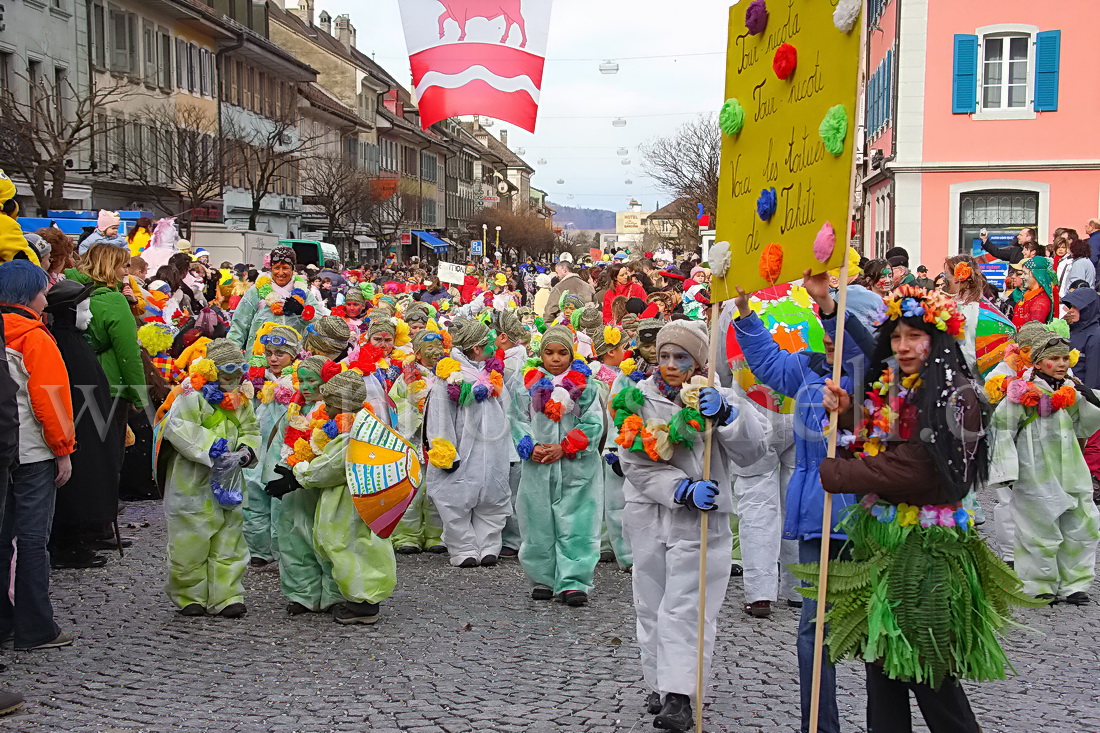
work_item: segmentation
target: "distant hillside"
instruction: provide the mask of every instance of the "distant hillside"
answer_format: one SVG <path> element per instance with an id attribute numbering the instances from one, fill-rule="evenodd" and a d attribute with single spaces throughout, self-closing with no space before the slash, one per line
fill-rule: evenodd
<path id="1" fill-rule="evenodd" d="M 556 226 L 562 226 L 567 223 L 580 230 L 614 230 L 616 226 L 616 215 L 614 211 L 573 207 L 550 202 L 550 206 L 555 210 L 554 222 Z"/>

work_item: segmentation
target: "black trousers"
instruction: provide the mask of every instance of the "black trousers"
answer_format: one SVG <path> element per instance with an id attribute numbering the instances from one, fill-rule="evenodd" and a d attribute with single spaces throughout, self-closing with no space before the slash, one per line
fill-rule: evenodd
<path id="1" fill-rule="evenodd" d="M 931 733 L 980 733 L 981 729 L 972 711 L 964 689 L 957 680 L 948 678 L 937 690 L 927 685 L 890 679 L 878 665 L 866 664 L 867 714 L 868 733 L 911 733 L 913 729 L 911 718 L 909 692 L 913 692 L 925 721 Z"/>

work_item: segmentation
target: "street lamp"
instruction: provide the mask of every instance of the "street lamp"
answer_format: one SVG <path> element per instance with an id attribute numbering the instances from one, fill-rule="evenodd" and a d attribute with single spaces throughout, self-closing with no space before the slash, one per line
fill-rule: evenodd
<path id="1" fill-rule="evenodd" d="M 612 121 L 612 126 L 617 128 L 621 128 L 627 126 L 627 119 L 620 117 L 616 118 Z"/>
<path id="2" fill-rule="evenodd" d="M 623 159 L 620 163 L 625 166 L 631 165 L 631 160 L 629 159 Z"/>
<path id="3" fill-rule="evenodd" d="M 565 184 L 566 181 L 563 179 L 558 178 L 556 182 L 558 185 L 562 185 Z"/>
<path id="4" fill-rule="evenodd" d="M 619 64 L 611 60 L 606 60 L 599 65 L 599 69 L 602 74 L 617 74 L 619 70 Z"/>
<path id="5" fill-rule="evenodd" d="M 628 149 L 624 147 L 619 147 L 616 152 L 620 156 L 624 156 L 628 155 L 629 151 Z"/>
<path id="6" fill-rule="evenodd" d="M 544 158 L 540 158 L 537 162 L 538 165 L 543 166 L 547 165 L 548 161 Z"/>

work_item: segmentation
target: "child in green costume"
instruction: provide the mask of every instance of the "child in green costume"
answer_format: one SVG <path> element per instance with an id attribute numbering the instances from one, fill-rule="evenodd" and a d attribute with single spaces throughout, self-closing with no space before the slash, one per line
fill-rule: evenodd
<path id="1" fill-rule="evenodd" d="M 602 473 L 599 447 L 604 431 L 603 407 L 600 398 L 600 388 L 584 361 L 574 361 L 574 335 L 562 325 L 548 328 L 541 342 L 541 359 L 524 373 L 522 388 L 517 387 L 510 409 L 511 430 L 519 457 L 524 461 L 516 505 L 523 541 L 519 558 L 525 572 L 534 585 L 532 599 L 546 601 L 557 595 L 569 606 L 586 605 L 599 555 L 602 489 Z"/>
<path id="2" fill-rule="evenodd" d="M 293 365 L 297 357 L 301 335 L 291 327 L 270 322 L 261 329 L 250 360 L 249 378 L 256 392 L 254 408 L 260 427 L 260 463 L 244 472 L 249 492 L 244 507 L 244 533 L 251 555 L 250 566 L 263 567 L 278 560 L 277 514 L 282 506 L 264 491 L 266 484 L 277 477 L 274 470 L 279 461 L 283 435 L 288 422 L 288 408 L 295 393 Z"/>
<path id="3" fill-rule="evenodd" d="M 280 507 L 274 514 L 279 544 L 280 583 L 283 594 L 288 600 L 287 612 L 292 615 L 326 611 L 343 599 L 338 588 L 314 547 L 314 526 L 318 500 L 317 491 L 291 491 L 293 483 L 286 480 L 290 471 L 286 464 L 294 453 L 293 447 L 298 431 L 308 430 L 311 415 L 323 409 L 321 402 L 322 371 L 327 361 L 321 356 L 310 356 L 299 363 L 297 370 L 298 391 L 288 407 L 287 426 L 279 436 L 281 459 L 274 471 L 275 477 L 266 484 L 265 492 L 280 500 Z"/>
<path id="4" fill-rule="evenodd" d="M 396 586 L 396 564 L 392 545 L 372 532 L 356 510 L 347 486 L 345 462 L 351 428 L 366 399 L 366 391 L 362 371 L 351 369 L 331 376 L 321 388 L 325 416 L 311 422 L 311 454 L 294 465 L 292 475 L 285 477 L 297 492 L 312 491 L 318 494 L 313 536 L 314 548 L 326 574 L 330 573 L 340 593 L 340 601 L 331 607 L 334 620 L 341 624 L 372 624 L 378 620 L 380 602 L 389 597 Z M 323 375 L 335 365 L 330 362 L 322 368 Z"/>
<path id="5" fill-rule="evenodd" d="M 237 477 L 239 485 L 229 480 L 235 469 L 255 464 L 260 440 L 259 426 L 251 404 L 252 384 L 240 384 L 248 368 L 241 350 L 227 339 L 218 339 L 208 344 L 207 357 L 193 364 L 183 393 L 177 398 L 165 418 L 163 441 L 173 449 L 167 460 L 164 508 L 168 532 L 169 577 L 165 591 L 185 616 L 214 615 L 237 619 L 245 614 L 243 579 L 249 556 L 242 529 L 243 477 Z"/>
<path id="6" fill-rule="evenodd" d="M 1093 501 L 1091 476 L 1079 443 L 1100 430 L 1100 401 L 1081 381 L 1069 376 L 1071 347 L 1069 339 L 1044 325 L 1039 333 L 1025 337 L 1031 347 L 1030 360 L 1035 366 L 1013 379 L 992 378 L 986 388 L 992 398 L 1001 398 L 993 417 L 995 437 L 990 484 L 1011 486 L 1015 569 L 1024 584 L 1024 592 L 1055 603 L 1063 600 L 1076 606 L 1090 603 L 1088 591 L 1094 579 L 1097 546 L 1100 539 L 1100 513 Z"/>
<path id="7" fill-rule="evenodd" d="M 435 331 L 420 330 L 411 338 L 415 358 L 403 365 L 401 376 L 394 381 L 389 393 L 397 412 L 397 431 L 414 446 L 423 446 L 424 412 L 427 396 L 436 380 L 433 368 L 445 354 L 443 334 Z M 442 539 L 442 520 L 424 489 L 416 492 L 412 502 L 390 538 L 396 552 L 400 554 L 416 554 L 425 550 L 437 555 L 447 551 Z"/>

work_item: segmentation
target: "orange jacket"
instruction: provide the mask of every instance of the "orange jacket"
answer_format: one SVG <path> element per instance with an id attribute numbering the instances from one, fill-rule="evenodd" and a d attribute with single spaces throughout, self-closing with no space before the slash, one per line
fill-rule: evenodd
<path id="1" fill-rule="evenodd" d="M 35 420 L 39 424 L 43 440 L 56 457 L 71 454 L 76 449 L 73 412 L 68 373 L 54 339 L 37 315 L 32 310 L 8 305 L 19 312 L 3 314 L 11 375 L 29 402 L 30 415 L 24 413 L 24 401 L 20 399 L 20 437 L 21 449 L 32 436 L 24 434 Z"/>

